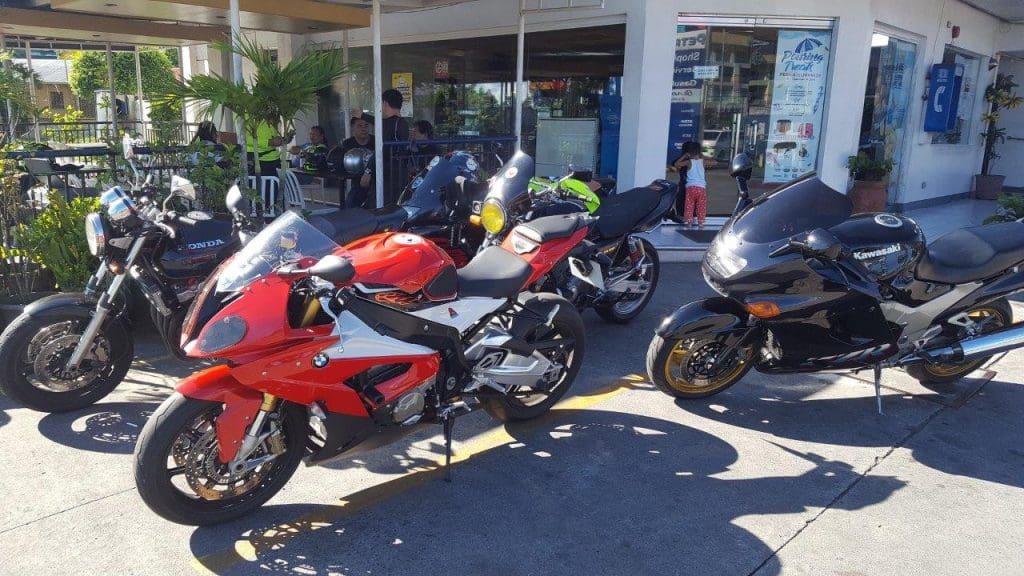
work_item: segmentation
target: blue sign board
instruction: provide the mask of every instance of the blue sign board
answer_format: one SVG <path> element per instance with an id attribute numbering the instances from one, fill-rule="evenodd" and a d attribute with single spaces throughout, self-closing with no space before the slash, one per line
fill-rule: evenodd
<path id="1" fill-rule="evenodd" d="M 926 106 L 925 123 L 924 130 L 928 132 L 945 133 L 955 131 L 956 127 L 960 93 L 962 89 L 964 70 L 963 64 L 934 64 L 931 70 L 928 102 Z"/>

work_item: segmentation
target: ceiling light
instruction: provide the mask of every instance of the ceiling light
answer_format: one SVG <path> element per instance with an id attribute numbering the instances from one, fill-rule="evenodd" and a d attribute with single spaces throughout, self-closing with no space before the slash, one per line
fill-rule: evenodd
<path id="1" fill-rule="evenodd" d="M 874 33 L 872 37 L 871 45 L 873 48 L 882 47 L 886 47 L 889 43 L 890 37 L 887 35 L 879 33 Z"/>

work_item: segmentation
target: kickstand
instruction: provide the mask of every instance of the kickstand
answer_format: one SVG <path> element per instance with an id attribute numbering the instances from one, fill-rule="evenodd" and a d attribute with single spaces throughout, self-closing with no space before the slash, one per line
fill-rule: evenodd
<path id="1" fill-rule="evenodd" d="M 876 364 L 874 367 L 874 382 L 877 410 L 879 415 L 884 415 L 882 407 L 882 401 L 880 391 L 881 373 L 882 369 L 880 364 Z"/>
<path id="2" fill-rule="evenodd" d="M 452 451 L 452 432 L 455 418 L 450 415 L 443 420 L 445 447 L 445 482 L 451 482 L 451 466 L 450 468 Z"/>

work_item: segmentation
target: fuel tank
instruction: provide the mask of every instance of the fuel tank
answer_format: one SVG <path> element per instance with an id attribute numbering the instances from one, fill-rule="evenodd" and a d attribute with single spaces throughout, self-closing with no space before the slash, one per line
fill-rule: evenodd
<path id="1" fill-rule="evenodd" d="M 356 275 L 353 281 L 373 291 L 384 291 L 396 288 L 403 293 L 412 296 L 420 296 L 430 301 L 450 300 L 457 295 L 457 279 L 455 263 L 443 249 L 424 237 L 409 233 L 386 233 L 367 237 L 348 244 L 344 248 L 355 265 Z"/>
<path id="2" fill-rule="evenodd" d="M 913 270 L 925 250 L 925 240 L 922 232 L 916 222 L 904 216 L 886 213 L 869 213 L 856 215 L 829 229 L 847 248 L 851 258 L 858 261 L 880 280 L 886 280 Z"/>
<path id="3" fill-rule="evenodd" d="M 204 278 L 214 270 L 218 264 L 240 248 L 240 242 L 232 236 L 232 223 L 228 221 L 214 219 L 202 213 L 192 213 L 187 216 L 197 221 L 194 225 L 179 224 L 176 228 L 176 238 L 168 240 L 163 251 L 158 257 L 159 267 L 166 276 L 172 279 L 179 280 L 197 277 Z"/>

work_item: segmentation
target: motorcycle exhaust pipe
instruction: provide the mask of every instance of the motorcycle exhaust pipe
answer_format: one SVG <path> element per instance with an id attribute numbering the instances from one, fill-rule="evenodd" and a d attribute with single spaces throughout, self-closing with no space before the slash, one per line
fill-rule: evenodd
<path id="1" fill-rule="evenodd" d="M 987 334 L 958 342 L 950 346 L 929 350 L 923 350 L 917 356 L 912 357 L 901 364 L 909 364 L 919 361 L 923 361 L 933 364 L 961 363 L 970 361 L 1019 348 L 1024 346 L 1024 323 L 1017 323 Z"/>

